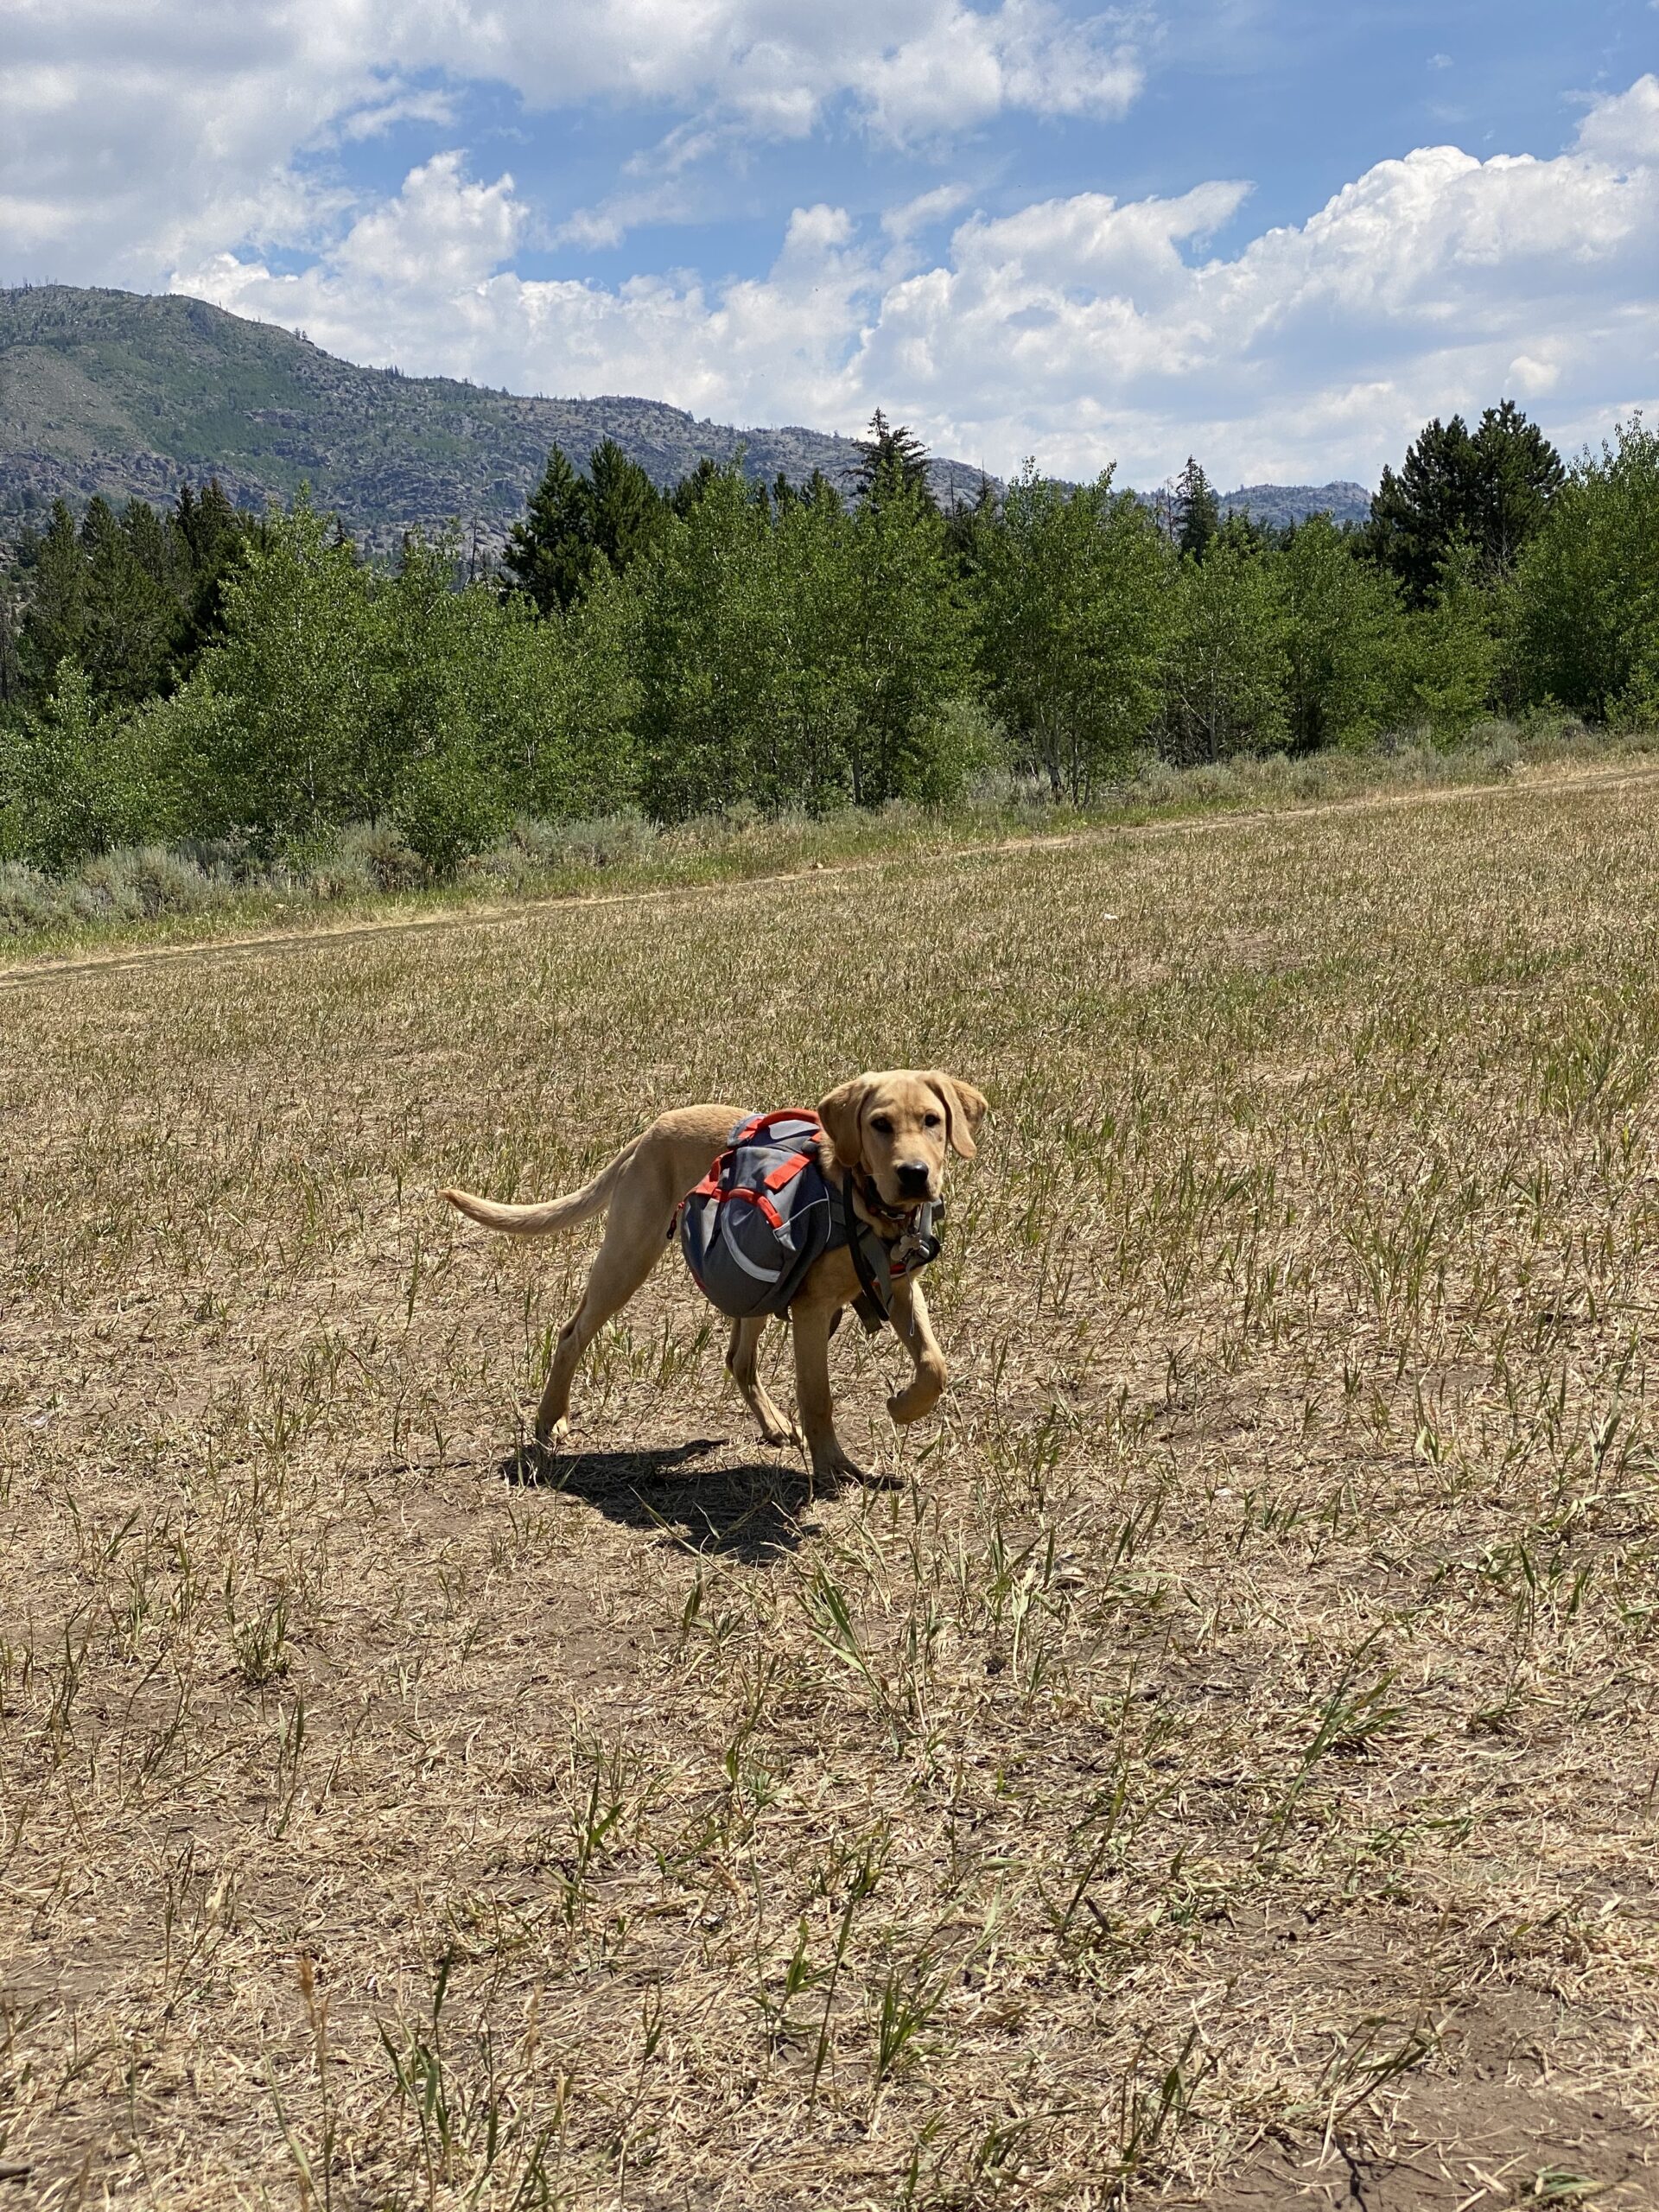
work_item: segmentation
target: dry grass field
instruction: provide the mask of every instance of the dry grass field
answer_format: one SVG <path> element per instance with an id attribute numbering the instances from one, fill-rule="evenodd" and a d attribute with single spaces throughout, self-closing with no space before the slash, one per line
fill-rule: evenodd
<path id="1" fill-rule="evenodd" d="M 1659 1470 L 1649 1421 L 1647 1330 L 1659 1303 L 1659 785 L 1652 772 L 1106 834 L 1066 850 L 915 860 L 799 881 L 27 977 L 0 992 L 0 2205 L 353 2208 L 1424 2207 L 1658 2203 Z M 880 1410 L 897 1347 L 836 1339 L 842 1434 L 880 1480 L 809 1499 L 800 1467 L 751 1440 L 705 1312 L 674 1260 L 602 1339 L 579 1393 L 576 1452 L 543 1459 L 525 1446 L 524 1411 L 593 1241 L 518 1249 L 459 1224 L 434 1198 L 447 1182 L 520 1198 L 572 1185 L 661 1105 L 697 1096 L 807 1103 L 861 1065 L 952 1065 L 990 1092 L 996 1118 L 954 1195 L 931 1296 L 954 1380 L 940 1420 L 899 1434 Z"/>

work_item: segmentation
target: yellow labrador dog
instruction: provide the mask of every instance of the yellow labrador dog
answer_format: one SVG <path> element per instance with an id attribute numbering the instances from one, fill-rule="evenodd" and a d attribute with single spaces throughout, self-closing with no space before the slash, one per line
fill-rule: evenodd
<path id="1" fill-rule="evenodd" d="M 568 1437 L 570 1389 L 579 1362 L 595 1333 L 639 1289 L 671 1237 L 677 1210 L 728 1147 L 744 1109 L 723 1103 L 682 1107 L 663 1114 L 582 1189 L 538 1205 L 503 1205 L 453 1188 L 442 1195 L 462 1213 L 487 1227 L 526 1237 L 557 1232 L 604 1211 L 607 1226 L 578 1308 L 560 1332 L 537 1419 L 536 1433 L 543 1444 Z M 971 1159 L 987 1101 L 975 1087 L 942 1071 L 893 1071 L 862 1074 L 832 1091 L 816 1109 L 826 1136 L 818 1163 L 855 1213 L 889 1248 L 904 1237 L 922 1208 L 939 1200 L 948 1151 Z M 733 1321 L 726 1364 L 769 1445 L 804 1441 L 814 1480 L 859 1475 L 835 1431 L 828 1365 L 829 1340 L 842 1309 L 860 1298 L 861 1280 L 850 1246 L 842 1243 L 820 1255 L 790 1306 L 800 1432 L 772 1402 L 758 1376 L 756 1355 L 766 1314 Z M 913 1363 L 913 1378 L 887 1402 L 895 1421 L 912 1422 L 930 1412 L 945 1387 L 944 1366 L 915 1275 L 893 1276 L 890 1317 Z"/>

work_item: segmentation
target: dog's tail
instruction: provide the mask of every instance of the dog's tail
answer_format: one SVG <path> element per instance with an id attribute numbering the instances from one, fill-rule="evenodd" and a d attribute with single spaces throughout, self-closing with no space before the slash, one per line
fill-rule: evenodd
<path id="1" fill-rule="evenodd" d="M 635 1147 L 630 1144 L 582 1189 L 539 1204 L 525 1205 L 500 1204 L 453 1187 L 441 1194 L 462 1214 L 490 1229 L 524 1237 L 545 1236 L 569 1228 L 608 1209 L 620 1173 L 632 1158 Z"/>

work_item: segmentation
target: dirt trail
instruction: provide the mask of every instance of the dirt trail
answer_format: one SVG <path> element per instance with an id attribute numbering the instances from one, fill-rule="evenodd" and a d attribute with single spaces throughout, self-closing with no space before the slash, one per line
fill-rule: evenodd
<path id="1" fill-rule="evenodd" d="M 1074 849 L 1118 838 L 1203 835 L 1243 825 L 1451 804 L 1476 799 L 1548 796 L 1576 791 L 1614 791 L 1659 782 L 1658 765 L 1637 769 L 1600 769 L 1532 776 L 1522 773 L 1504 781 L 1370 793 L 1338 800 L 1230 810 L 1144 823 L 1104 823 L 1058 836 L 1035 836 L 964 845 L 938 851 L 879 855 L 750 876 L 644 887 L 611 893 L 578 893 L 529 899 L 493 906 L 404 915 L 334 925 L 323 923 L 184 944 L 118 950 L 73 959 L 44 959 L 0 971 L 0 990 L 15 990 L 64 978 L 218 957 L 295 952 L 401 933 L 523 925 L 542 913 L 664 903 L 803 883 L 818 883 L 898 868 L 928 869 L 1013 855 Z"/>

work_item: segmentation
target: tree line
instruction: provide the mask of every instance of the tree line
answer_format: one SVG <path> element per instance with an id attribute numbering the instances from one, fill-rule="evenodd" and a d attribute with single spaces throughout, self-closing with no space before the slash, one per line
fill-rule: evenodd
<path id="1" fill-rule="evenodd" d="M 1280 531 L 1223 515 L 1201 467 L 1190 461 L 1164 513 L 1103 476 L 1080 486 L 1025 471 L 947 513 L 933 498 L 920 442 L 877 414 L 849 497 L 823 480 L 760 486 L 708 462 L 664 493 L 610 441 L 579 468 L 558 448 L 499 561 L 480 574 L 452 539 L 410 537 L 392 569 L 368 565 L 342 528 L 307 500 L 252 517 L 211 483 L 161 513 L 143 501 L 54 507 L 0 580 L 0 855 L 60 870 L 113 844 L 231 838 L 257 857 L 304 849 L 352 821 L 390 823 L 435 871 L 499 838 L 516 815 L 582 818 L 636 807 L 661 821 L 733 809 L 950 803 L 992 767 L 1082 804 L 1149 749 L 1181 762 L 1365 742 L 1406 730 L 1451 743 L 1484 715 L 1547 708 L 1612 726 L 1659 721 L 1659 439 L 1636 418 L 1572 465 L 1507 401 L 1478 421 L 1432 422 L 1382 484 L 1366 526 L 1341 531 L 1322 516 Z"/>

